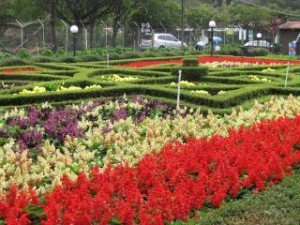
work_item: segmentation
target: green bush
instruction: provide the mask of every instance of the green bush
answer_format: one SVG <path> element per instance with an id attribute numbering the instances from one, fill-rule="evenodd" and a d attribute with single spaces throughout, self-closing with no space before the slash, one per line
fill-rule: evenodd
<path id="1" fill-rule="evenodd" d="M 55 61 L 53 58 L 44 56 L 41 56 L 33 58 L 33 61 L 39 63 L 56 62 Z"/>
<path id="2" fill-rule="evenodd" d="M 178 55 L 174 52 L 170 51 L 164 51 L 160 53 L 162 54 L 160 55 L 168 57 L 169 56 L 174 56 Z"/>
<path id="3" fill-rule="evenodd" d="M 120 59 L 120 55 L 115 53 L 111 53 L 110 55 L 109 53 L 109 59 L 112 60 L 119 60 Z M 102 58 L 101 56 L 102 60 L 106 61 L 107 59 L 107 54 L 103 55 Z"/>
<path id="4" fill-rule="evenodd" d="M 199 65 L 198 59 L 196 58 L 186 58 L 184 59 L 183 60 L 183 67 L 198 67 Z"/>
<path id="5" fill-rule="evenodd" d="M 73 57 L 67 56 L 65 57 L 61 57 L 60 60 L 61 62 L 68 63 L 76 63 L 77 61 L 77 59 Z"/>
<path id="6" fill-rule="evenodd" d="M 128 53 L 123 53 L 118 57 L 121 59 L 130 59 L 141 58 L 141 54 L 136 52 L 126 52 Z"/>
<path id="7" fill-rule="evenodd" d="M 282 53 L 283 52 L 283 48 L 282 45 L 274 43 L 274 47 L 272 48 L 272 52 L 275 53 Z"/>
<path id="8" fill-rule="evenodd" d="M 6 59 L 1 62 L 0 61 L 0 66 L 19 66 L 25 65 L 29 64 L 25 61 L 20 59 L 14 58 L 9 58 L 11 59 Z"/>
<path id="9" fill-rule="evenodd" d="M 269 53 L 268 49 L 264 48 L 256 47 L 243 47 L 242 50 L 243 50 L 243 54 L 247 56 L 265 56 L 269 54 Z"/>
<path id="10" fill-rule="evenodd" d="M 219 50 L 218 54 L 223 55 L 230 55 L 239 56 L 243 55 L 243 52 L 241 47 L 243 47 L 239 44 L 233 44 L 229 45 L 224 45 L 222 46 L 220 52 Z"/>
<path id="11" fill-rule="evenodd" d="M 48 49 L 42 52 L 42 56 L 51 57 L 55 54 L 50 50 Z"/>
<path id="12" fill-rule="evenodd" d="M 150 58 L 156 57 L 157 55 L 155 52 L 147 51 L 148 52 L 144 52 L 143 57 Z"/>
<path id="13" fill-rule="evenodd" d="M 89 54 L 91 55 L 86 55 L 80 56 L 78 60 L 83 62 L 87 62 L 100 61 L 101 59 L 101 57 L 97 55 L 95 55 Z"/>
<path id="14" fill-rule="evenodd" d="M 18 55 L 20 59 L 29 59 L 30 57 L 29 53 L 27 51 L 21 50 L 23 51 L 20 51 Z"/>
<path id="15" fill-rule="evenodd" d="M 200 81 L 203 77 L 208 75 L 208 71 L 209 71 L 207 67 L 182 67 L 180 68 L 176 68 L 171 70 L 171 74 L 177 76 L 179 70 L 182 70 L 182 80 L 195 81 Z"/>

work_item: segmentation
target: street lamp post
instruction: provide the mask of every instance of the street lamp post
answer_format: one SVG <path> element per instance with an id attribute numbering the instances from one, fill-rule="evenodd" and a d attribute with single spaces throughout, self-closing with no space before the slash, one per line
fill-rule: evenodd
<path id="1" fill-rule="evenodd" d="M 70 27 L 70 31 L 73 35 L 73 46 L 74 58 L 76 55 L 76 34 L 77 34 L 79 29 L 77 25 L 73 25 Z"/>
<path id="2" fill-rule="evenodd" d="M 181 3 L 181 47 L 185 46 L 184 45 L 184 21 L 185 5 L 185 0 L 182 0 Z"/>
<path id="3" fill-rule="evenodd" d="M 262 37 L 262 33 L 258 32 L 260 33 L 256 33 L 258 34 L 256 35 L 258 40 L 258 47 L 262 47 L 260 45 L 260 40 Z"/>
<path id="4" fill-rule="evenodd" d="M 214 33 L 214 29 L 216 26 L 216 22 L 213 20 L 212 19 L 209 23 L 209 27 L 211 28 L 211 56 L 213 56 L 214 52 L 214 45 L 213 41 Z"/>

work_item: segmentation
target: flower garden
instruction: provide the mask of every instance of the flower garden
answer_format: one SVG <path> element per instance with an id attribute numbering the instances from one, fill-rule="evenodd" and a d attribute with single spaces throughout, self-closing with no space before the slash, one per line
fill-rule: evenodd
<path id="1" fill-rule="evenodd" d="M 176 57 L 110 61 L 109 65 L 103 62 L 49 63 L 29 63 L 25 65 L 5 66 L 0 68 L 1 93 L 0 98 L 0 224 L 15 225 L 39 224 L 43 225 L 134 224 L 156 225 L 174 223 L 194 218 L 201 224 L 201 217 L 198 212 L 205 208 L 219 208 L 233 199 L 242 199 L 249 192 L 254 196 L 299 171 L 300 159 L 300 96 L 300 60 L 291 61 L 290 73 L 285 87 L 287 61 L 256 58 L 221 56 L 214 57 L 198 56 L 199 67 L 182 67 L 182 58 Z M 176 109 L 178 74 L 179 68 L 183 71 L 181 86 L 181 109 Z"/>

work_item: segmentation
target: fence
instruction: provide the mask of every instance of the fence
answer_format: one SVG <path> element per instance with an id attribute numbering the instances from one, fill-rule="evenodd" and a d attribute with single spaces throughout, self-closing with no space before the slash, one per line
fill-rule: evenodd
<path id="1" fill-rule="evenodd" d="M 26 50 L 31 54 L 38 54 L 47 49 L 51 49 L 50 23 L 49 18 L 43 20 L 39 20 L 23 23 L 19 21 L 15 21 L 8 24 L 7 28 L 4 33 L 0 34 L 0 52 L 6 52 L 17 53 L 22 50 Z M 111 28 L 103 22 L 96 24 L 93 30 L 86 28 L 82 26 L 79 32 L 76 36 L 78 48 L 82 50 L 88 50 L 92 48 L 108 48 L 112 47 L 113 39 L 113 33 Z M 120 23 L 120 28 L 116 36 L 116 46 L 129 47 L 138 51 L 140 40 L 145 36 L 145 31 L 142 26 L 136 24 L 132 26 L 122 26 Z M 68 51 L 72 50 L 73 36 L 69 30 L 69 25 L 60 20 L 57 24 L 56 29 L 57 42 L 58 50 L 64 50 Z M 246 40 L 252 39 L 247 31 L 248 37 L 244 36 L 246 32 L 239 29 L 223 29 L 215 29 L 215 35 L 221 37 L 223 41 L 229 43 L 237 41 L 243 42 Z M 209 29 L 194 29 L 186 28 L 184 34 L 184 40 L 190 48 L 194 47 L 196 42 L 204 37 L 209 38 L 211 34 Z M 181 39 L 181 28 L 167 28 L 162 26 L 157 28 L 150 28 L 151 32 L 162 33 L 170 33 L 179 39 Z M 253 32 L 251 36 L 255 36 Z"/>

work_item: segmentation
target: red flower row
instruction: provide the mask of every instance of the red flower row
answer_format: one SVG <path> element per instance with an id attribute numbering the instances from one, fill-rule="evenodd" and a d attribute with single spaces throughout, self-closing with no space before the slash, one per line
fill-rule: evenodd
<path id="1" fill-rule="evenodd" d="M 166 145 L 160 153 L 148 155 L 138 163 L 137 168 L 131 168 L 127 166 L 119 166 L 115 168 L 108 168 L 104 172 L 94 169 L 90 179 L 83 174 L 79 175 L 78 179 L 72 183 L 66 176 L 63 180 L 63 184 L 45 197 L 45 203 L 38 203 L 34 194 L 25 195 L 21 192 L 17 193 L 13 188 L 9 195 L 0 202 L 0 219 L 4 219 L 7 225 L 23 225 L 31 224 L 29 217 L 34 218 L 33 214 L 23 212 L 26 205 L 39 206 L 45 214 L 35 215 L 42 225 L 57 225 L 62 224 L 71 225 L 108 224 L 113 221 L 128 225 L 134 224 L 155 225 L 163 225 L 165 221 L 180 220 L 187 219 L 190 212 L 196 209 L 200 209 L 205 202 L 217 208 L 228 196 L 237 197 L 242 189 L 250 189 L 255 192 L 263 190 L 266 186 L 278 183 L 285 176 L 291 174 L 293 166 L 300 163 L 300 115 L 294 119 L 282 118 L 276 121 L 265 121 L 248 128 L 242 128 L 237 131 L 230 131 L 229 137 L 221 137 L 217 135 L 208 140 L 204 139 L 187 139 L 185 144 L 177 142 Z"/>
<path id="2" fill-rule="evenodd" d="M 4 69 L 0 70 L 0 73 L 6 74 L 21 73 L 32 72 L 36 72 L 41 71 L 41 69 L 33 67 L 25 67 L 21 68 L 12 68 Z"/>
<path id="3" fill-rule="evenodd" d="M 151 60 L 143 61 L 139 61 L 133 62 L 122 64 L 119 66 L 130 67 L 137 68 L 151 66 L 159 65 L 164 64 L 178 64 L 182 63 L 182 59 L 175 59 L 173 60 L 155 60 L 149 61 Z"/>
<path id="4" fill-rule="evenodd" d="M 273 59 L 261 58 L 251 57 L 247 57 L 227 56 L 200 56 L 199 58 L 199 62 L 202 63 L 222 62 L 242 63 L 253 64 L 269 65 L 274 64 L 287 64 L 289 60 Z M 290 60 L 291 64 L 298 65 L 300 65 L 300 60 Z"/>
<path id="5" fill-rule="evenodd" d="M 262 65 L 281 64 L 287 64 L 288 62 L 287 60 L 269 59 L 262 58 L 248 57 L 225 56 L 224 56 L 199 56 L 198 61 L 199 59 L 199 63 L 205 63 L 222 62 L 237 63 L 258 64 Z M 137 68 L 164 64 L 178 64 L 182 63 L 182 59 L 177 59 L 173 60 L 163 60 L 149 61 L 151 60 L 145 61 L 140 61 L 132 62 L 120 65 L 120 66 Z M 291 64 L 296 65 L 300 65 L 300 60 L 291 60 Z"/>

